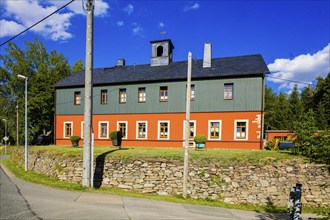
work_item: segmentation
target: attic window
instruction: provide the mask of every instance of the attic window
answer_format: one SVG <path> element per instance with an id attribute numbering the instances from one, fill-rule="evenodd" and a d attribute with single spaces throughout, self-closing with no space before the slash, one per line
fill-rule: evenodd
<path id="1" fill-rule="evenodd" d="M 157 49 L 157 57 L 159 57 L 163 56 L 163 47 L 162 46 L 158 46 Z"/>

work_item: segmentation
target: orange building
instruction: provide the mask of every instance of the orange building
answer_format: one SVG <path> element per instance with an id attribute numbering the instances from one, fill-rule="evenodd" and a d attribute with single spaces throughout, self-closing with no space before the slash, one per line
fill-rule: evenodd
<path id="1" fill-rule="evenodd" d="M 126 66 L 124 59 L 119 59 L 116 67 L 93 69 L 93 108 L 92 126 L 96 146 L 111 146 L 109 133 L 114 130 L 121 130 L 123 134 L 122 146 L 159 147 L 178 148 L 183 147 L 185 131 L 184 127 L 187 77 L 187 61 L 172 62 L 172 54 L 174 47 L 170 40 L 151 41 L 152 54 L 150 65 L 142 65 Z M 193 60 L 192 70 L 190 132 L 191 145 L 194 145 L 193 138 L 196 134 L 204 134 L 207 138 L 207 148 L 262 149 L 263 112 L 264 104 L 264 77 L 269 71 L 261 55 L 254 55 L 220 58 L 211 58 L 211 43 L 205 43 L 204 60 Z M 55 141 L 56 145 L 70 145 L 70 135 L 80 135 L 83 139 L 84 75 L 82 71 L 55 84 L 56 94 Z"/>

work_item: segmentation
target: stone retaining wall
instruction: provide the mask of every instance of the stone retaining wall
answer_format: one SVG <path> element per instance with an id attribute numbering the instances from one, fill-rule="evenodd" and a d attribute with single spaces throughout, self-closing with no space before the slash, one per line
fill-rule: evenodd
<path id="1" fill-rule="evenodd" d="M 229 203 L 249 203 L 259 205 L 272 204 L 286 207 L 290 188 L 298 182 L 302 183 L 303 187 L 302 201 L 304 205 L 313 206 L 330 207 L 330 177 L 325 165 L 309 164 L 297 164 L 297 162 L 287 161 L 281 162 L 274 162 L 268 165 L 260 166 L 255 165 L 243 166 L 237 165 L 230 167 L 221 167 L 221 164 L 212 164 L 202 167 L 195 164 L 189 164 L 188 187 L 188 195 L 193 198 L 199 198 L 219 200 Z M 126 190 L 132 190 L 144 193 L 153 193 L 161 195 L 175 195 L 182 194 L 183 168 L 182 164 L 176 161 L 162 160 L 118 160 L 110 158 L 98 157 L 95 164 L 94 186 L 113 187 L 117 187 Z M 82 158 L 72 158 L 50 155 L 43 153 L 35 153 L 29 156 L 29 169 L 61 180 L 76 183 L 82 183 Z M 13 158 L 17 163 L 24 164 L 21 151 L 13 154 Z"/>

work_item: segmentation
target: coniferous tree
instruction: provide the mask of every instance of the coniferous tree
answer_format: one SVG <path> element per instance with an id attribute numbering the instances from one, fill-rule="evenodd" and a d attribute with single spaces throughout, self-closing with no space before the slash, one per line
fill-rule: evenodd
<path id="1" fill-rule="evenodd" d="M 290 109 L 290 120 L 293 122 L 299 121 L 304 111 L 303 105 L 299 95 L 297 84 L 296 84 L 293 89 L 289 97 Z M 290 130 L 294 129 L 293 128 L 292 123 L 290 123 Z"/>

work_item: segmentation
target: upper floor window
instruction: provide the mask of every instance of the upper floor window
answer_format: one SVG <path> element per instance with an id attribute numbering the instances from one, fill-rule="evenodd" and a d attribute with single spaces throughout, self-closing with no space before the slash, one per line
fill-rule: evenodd
<path id="1" fill-rule="evenodd" d="M 160 101 L 163 102 L 167 102 L 168 100 L 168 87 L 166 86 L 161 86 L 160 89 Z"/>
<path id="2" fill-rule="evenodd" d="M 119 89 L 119 103 L 126 103 L 127 95 L 125 87 L 124 89 Z"/>
<path id="3" fill-rule="evenodd" d="M 192 102 L 195 98 L 195 85 L 192 84 L 191 87 L 191 95 L 190 96 Z"/>
<path id="4" fill-rule="evenodd" d="M 80 105 L 81 103 L 81 92 L 79 91 L 75 92 L 74 93 L 74 104 L 76 105 Z"/>
<path id="5" fill-rule="evenodd" d="M 64 138 L 70 138 L 68 137 L 72 136 L 72 132 L 73 128 L 72 129 L 73 125 L 72 124 L 74 123 L 70 122 L 64 122 Z"/>
<path id="6" fill-rule="evenodd" d="M 140 88 L 138 88 L 138 101 L 139 103 L 143 103 L 146 102 L 146 88 L 144 87 Z"/>
<path id="7" fill-rule="evenodd" d="M 248 138 L 248 120 L 235 120 L 235 135 L 234 139 L 237 140 L 247 140 Z"/>
<path id="8" fill-rule="evenodd" d="M 233 98 L 233 90 L 234 84 L 232 83 L 227 83 L 225 84 L 224 85 L 224 99 L 227 100 L 232 100 Z"/>
<path id="9" fill-rule="evenodd" d="M 108 100 L 108 90 L 101 90 L 101 104 L 107 104 Z"/>

